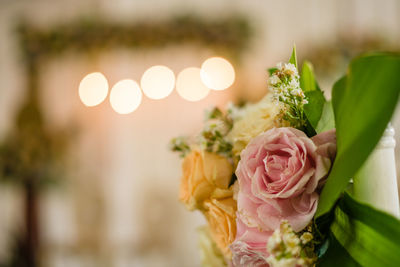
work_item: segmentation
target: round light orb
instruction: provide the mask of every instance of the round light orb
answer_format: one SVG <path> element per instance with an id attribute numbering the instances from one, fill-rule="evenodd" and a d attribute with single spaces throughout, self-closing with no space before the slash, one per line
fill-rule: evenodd
<path id="1" fill-rule="evenodd" d="M 79 96 L 82 102 L 87 106 L 95 106 L 103 102 L 107 96 L 108 92 L 108 84 L 107 80 L 103 74 L 99 72 L 95 72 L 89 74 L 84 77 L 80 83 L 79 88 Z"/>
<path id="2" fill-rule="evenodd" d="M 201 69 L 201 78 L 204 84 L 209 88 L 215 90 L 223 90 L 228 88 L 234 83 L 235 79 L 235 72 L 233 67 L 231 63 L 225 59 L 220 57 L 212 57 L 203 62 Z"/>
<path id="3" fill-rule="evenodd" d="M 117 113 L 122 114 L 128 114 L 132 112 L 138 108 L 141 102 L 142 98 L 142 93 L 139 86 L 137 82 L 129 79 L 125 79 L 118 82 L 114 85 L 111 91 L 110 96 L 110 102 L 112 107 Z"/>
<path id="4" fill-rule="evenodd" d="M 165 66 L 157 65 L 158 66 L 153 66 L 146 70 L 141 79 L 141 87 L 143 91 L 146 96 L 152 99 L 162 99 L 166 97 L 171 94 L 174 88 L 175 84 L 175 76 L 172 70 Z"/>
<path id="5" fill-rule="evenodd" d="M 186 100 L 191 101 L 198 101 L 206 97 L 210 91 L 208 87 L 205 86 L 201 80 L 200 73 L 200 68 L 190 67 L 183 70 L 178 74 L 176 84 L 176 89 L 179 95 Z"/>

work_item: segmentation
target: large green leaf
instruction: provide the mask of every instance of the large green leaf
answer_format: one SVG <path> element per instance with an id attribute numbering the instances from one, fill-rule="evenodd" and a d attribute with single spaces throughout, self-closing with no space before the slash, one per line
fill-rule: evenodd
<path id="1" fill-rule="evenodd" d="M 331 101 L 327 101 L 324 105 L 320 119 L 318 122 L 317 126 L 315 129 L 317 133 L 319 133 L 330 130 L 335 128 L 335 122 L 333 109 Z"/>
<path id="2" fill-rule="evenodd" d="M 340 202 L 340 207 L 343 211 L 354 219 L 362 222 L 376 231 L 384 235 L 388 238 L 396 241 L 397 245 L 400 246 L 400 221 L 396 218 L 389 214 L 383 211 L 377 209 L 368 204 L 359 202 L 346 192 Z"/>
<path id="3" fill-rule="evenodd" d="M 362 266 L 400 266 L 400 221 L 395 218 L 368 205 L 360 203 L 346 193 L 339 203 L 335 210 L 335 218 L 331 228 L 331 232 L 335 238 L 351 257 Z M 330 247 L 326 253 L 329 254 Z M 334 246 L 332 249 L 337 250 Z M 336 256 L 341 258 L 341 255 Z"/>
<path id="4" fill-rule="evenodd" d="M 307 61 L 305 61 L 302 66 L 302 68 L 300 78 L 300 86 L 304 92 L 313 91 L 318 89 L 319 90 L 318 84 L 317 84 L 313 70 L 313 67 L 311 63 Z"/>
<path id="5" fill-rule="evenodd" d="M 347 76 L 344 76 L 338 80 L 334 85 L 332 91 L 332 104 L 336 119 L 338 115 L 337 112 L 341 109 L 340 106 L 343 103 L 342 99 L 346 89 Z"/>
<path id="6" fill-rule="evenodd" d="M 306 115 L 309 122 L 314 129 L 316 129 L 319 121 L 321 117 L 323 111 L 324 105 L 326 101 L 324 96 L 321 90 L 316 90 L 312 91 L 309 91 L 305 92 L 308 102 L 308 104 L 304 105 L 304 111 Z"/>
<path id="7" fill-rule="evenodd" d="M 316 216 L 320 216 L 330 210 L 340 195 L 346 187 L 351 177 L 358 171 L 378 142 L 392 115 L 398 101 L 400 90 L 400 56 L 393 54 L 371 54 L 357 58 L 351 62 L 347 75 L 336 83 L 333 89 L 333 95 L 332 99 L 335 117 L 336 132 L 337 138 L 337 155 L 333 167 L 321 194 Z"/>
<path id="8" fill-rule="evenodd" d="M 316 133 L 316 129 L 321 117 L 326 100 L 316 81 L 312 65 L 310 62 L 305 61 L 303 64 L 300 79 L 300 86 L 304 92 L 309 103 L 304 106 L 304 111 L 307 118 L 309 124 L 308 127 L 310 129 L 306 130 L 308 134 L 312 133 L 314 136 Z"/>
<path id="9" fill-rule="evenodd" d="M 350 256 L 346 250 L 337 240 L 331 232 L 331 236 L 329 238 L 329 247 L 325 255 L 317 262 L 317 266 L 328 267 L 335 267 L 339 266 L 344 267 L 359 267 L 360 265 Z"/>

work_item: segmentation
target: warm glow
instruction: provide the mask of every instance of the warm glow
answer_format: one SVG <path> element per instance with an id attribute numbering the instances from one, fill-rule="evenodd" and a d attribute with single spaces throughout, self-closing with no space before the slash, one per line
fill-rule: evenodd
<path id="1" fill-rule="evenodd" d="M 202 64 L 201 71 L 201 78 L 204 84 L 209 88 L 215 90 L 223 90 L 228 88 L 234 83 L 235 79 L 235 72 L 233 67 L 230 62 L 223 58 L 219 57 L 213 57 L 208 59 Z"/>
<path id="2" fill-rule="evenodd" d="M 202 82 L 200 76 L 200 68 L 190 67 L 181 71 L 177 77 L 176 87 L 177 91 L 181 97 L 189 101 L 198 101 L 204 98 L 208 95 L 209 89 Z"/>
<path id="3" fill-rule="evenodd" d="M 79 96 L 82 102 L 87 106 L 95 106 L 99 104 L 104 101 L 107 96 L 108 92 L 108 84 L 107 80 L 104 75 L 98 72 L 94 72 L 89 74 L 84 77 L 80 83 L 79 88 Z"/>
<path id="4" fill-rule="evenodd" d="M 141 87 L 143 91 L 146 96 L 152 99 L 161 99 L 166 97 L 170 95 L 174 88 L 175 82 L 175 76 L 172 70 L 165 66 L 159 66 L 153 66 L 146 70 L 141 79 Z"/>
<path id="5" fill-rule="evenodd" d="M 110 102 L 112 107 L 117 113 L 122 114 L 127 114 L 132 112 L 138 108 L 141 102 L 142 98 L 142 94 L 139 86 L 136 82 L 132 80 L 126 79 L 127 80 L 122 80 L 115 84 L 112 89 L 110 95 Z"/>

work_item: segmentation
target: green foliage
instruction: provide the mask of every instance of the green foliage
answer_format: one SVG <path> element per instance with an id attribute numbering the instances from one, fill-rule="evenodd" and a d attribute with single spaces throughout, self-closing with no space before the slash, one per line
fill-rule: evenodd
<path id="1" fill-rule="evenodd" d="M 294 65 L 295 65 L 296 68 L 298 68 L 297 59 L 296 49 L 296 45 L 294 43 L 292 53 L 290 59 L 289 58 L 289 63 L 290 63 Z"/>
<path id="2" fill-rule="evenodd" d="M 313 68 L 311 63 L 307 61 L 303 63 L 300 79 L 300 84 L 301 88 L 305 93 L 308 103 L 304 107 L 304 112 L 307 118 L 307 125 L 305 130 L 308 136 L 312 136 L 317 133 L 316 129 L 322 115 L 324 106 L 326 101 L 322 91 L 318 85 L 314 75 Z"/>
<path id="3" fill-rule="evenodd" d="M 349 194 L 345 193 L 343 198 L 339 202 L 335 209 L 335 217 L 330 229 L 331 231 L 330 245 L 326 254 L 321 262 L 326 263 L 319 266 L 331 266 L 340 259 L 343 266 L 354 266 L 355 262 L 362 266 L 391 266 L 395 267 L 400 265 L 400 243 L 397 241 L 400 240 L 400 221 L 392 216 L 376 209 L 368 205 L 360 203 L 350 196 Z M 347 253 L 338 254 L 338 247 Z M 337 244 L 331 244 L 337 239 Z"/>
<path id="4" fill-rule="evenodd" d="M 206 151 L 215 153 L 223 155 L 229 158 L 232 157 L 232 150 L 233 146 L 226 138 L 227 134 L 229 133 L 233 126 L 233 121 L 231 118 L 229 113 L 225 114 L 218 108 L 214 107 L 210 112 L 206 112 L 205 125 L 200 137 L 200 144 Z"/>
<path id="5" fill-rule="evenodd" d="M 213 152 L 219 154 L 224 155 L 228 157 L 232 157 L 232 150 L 233 146 L 230 142 L 225 139 L 225 135 L 223 134 L 218 130 L 216 124 L 214 127 L 210 127 L 208 130 L 204 130 L 201 134 L 201 138 L 202 140 L 201 144 L 205 149 L 205 150 L 209 152 Z"/>
<path id="6" fill-rule="evenodd" d="M 302 89 L 304 92 L 317 90 L 318 89 L 320 90 L 315 78 L 315 77 L 312 64 L 310 62 L 306 61 L 305 61 L 302 66 L 300 82 L 300 85 Z"/>
<path id="7" fill-rule="evenodd" d="M 350 65 L 347 75 L 341 79 L 334 85 L 332 102 L 335 116 L 335 120 L 337 140 L 337 155 L 333 167 L 321 194 L 320 200 L 316 216 L 320 216 L 330 210 L 341 194 L 346 187 L 349 181 L 363 164 L 378 142 L 392 115 L 399 98 L 400 88 L 400 56 L 393 54 L 370 54 L 354 59 Z"/>
<path id="8" fill-rule="evenodd" d="M 215 119 L 222 119 L 224 118 L 224 114 L 223 113 L 219 108 L 215 107 L 211 110 L 212 111 L 206 113 L 206 120 Z"/>
<path id="9" fill-rule="evenodd" d="M 229 133 L 233 126 L 233 122 L 231 118 L 229 113 L 225 114 L 219 108 L 215 107 L 210 111 L 206 112 L 205 117 L 205 125 L 198 139 L 195 143 L 196 146 L 199 146 L 206 151 L 222 155 L 230 159 L 233 156 L 232 151 L 233 146 L 230 141 L 228 141 L 226 137 L 228 133 Z M 179 137 L 177 138 L 173 138 L 170 143 L 170 149 L 175 152 L 179 152 L 181 157 L 186 156 L 191 150 L 191 144 L 187 138 Z"/>
<path id="10" fill-rule="evenodd" d="M 359 267 L 360 265 L 350 256 L 346 250 L 337 240 L 334 236 L 333 234 L 330 234 L 329 240 L 328 242 L 329 248 L 322 258 L 317 262 L 316 266 L 327 267 L 339 267 L 337 266 L 346 267 Z"/>
<path id="11" fill-rule="evenodd" d="M 179 154 L 181 158 L 185 157 L 191 150 L 186 137 L 176 137 L 171 140 L 169 146 L 171 151 L 180 153 Z"/>
<path id="12" fill-rule="evenodd" d="M 304 108 L 303 104 L 299 105 L 294 105 L 292 100 L 284 100 L 283 98 L 279 98 L 279 102 L 286 104 L 286 108 L 281 111 L 281 117 L 291 125 L 289 126 L 303 130 L 307 127 L 307 119 L 304 112 Z"/>
<path id="13" fill-rule="evenodd" d="M 322 91 L 320 90 L 315 90 L 311 91 L 306 91 L 305 94 L 308 101 L 308 104 L 304 105 L 304 113 L 306 114 L 307 118 L 308 121 L 313 128 L 314 129 L 316 129 L 321 117 L 325 103 L 326 101 Z"/>
<path id="14" fill-rule="evenodd" d="M 273 73 L 277 71 L 278 69 L 275 67 L 271 68 L 268 68 L 268 72 L 270 76 L 274 74 Z"/>
<path id="15" fill-rule="evenodd" d="M 334 112 L 333 111 L 332 102 L 330 101 L 326 101 L 324 104 L 324 105 L 320 119 L 318 122 L 317 126 L 315 129 L 317 133 L 319 133 L 330 130 L 335 128 Z"/>

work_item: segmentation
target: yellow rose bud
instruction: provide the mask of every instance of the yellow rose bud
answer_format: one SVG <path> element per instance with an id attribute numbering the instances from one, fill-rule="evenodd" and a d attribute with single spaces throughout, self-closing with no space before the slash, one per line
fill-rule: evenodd
<path id="1" fill-rule="evenodd" d="M 231 178 L 233 172 L 233 168 L 229 161 L 224 157 L 216 154 L 198 150 L 194 150 L 184 158 L 182 166 L 183 174 L 180 190 L 180 200 L 186 205 L 189 210 L 192 210 L 197 208 L 201 209 L 204 201 L 212 196 L 214 192 L 217 194 L 223 194 L 225 197 L 229 192 L 224 191 L 228 189 Z"/>
<path id="2" fill-rule="evenodd" d="M 236 235 L 236 201 L 231 197 L 229 198 L 219 200 L 215 199 L 210 200 L 205 202 L 204 205 L 206 209 L 204 213 L 206 217 L 209 224 L 211 235 L 215 242 L 218 247 L 222 252 L 227 259 L 231 259 L 232 255 L 229 246 L 234 240 Z"/>

